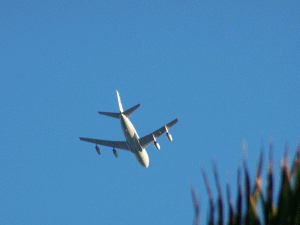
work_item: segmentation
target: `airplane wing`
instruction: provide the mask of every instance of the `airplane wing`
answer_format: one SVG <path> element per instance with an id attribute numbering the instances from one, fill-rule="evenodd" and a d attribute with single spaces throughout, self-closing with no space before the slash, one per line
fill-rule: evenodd
<path id="1" fill-rule="evenodd" d="M 124 141 L 110 141 L 95 139 L 79 137 L 80 139 L 80 140 L 92 143 L 106 146 L 115 148 L 120 149 L 126 150 L 130 151 L 130 150 L 126 142 Z"/>
<path id="2" fill-rule="evenodd" d="M 139 139 L 139 141 L 142 147 L 145 148 L 153 142 L 154 140 L 153 136 L 154 136 L 156 140 L 159 137 L 164 133 L 166 132 L 166 127 L 168 130 L 179 121 L 178 120 L 177 118 L 166 125 L 155 131 L 150 134 L 147 135 Z"/>

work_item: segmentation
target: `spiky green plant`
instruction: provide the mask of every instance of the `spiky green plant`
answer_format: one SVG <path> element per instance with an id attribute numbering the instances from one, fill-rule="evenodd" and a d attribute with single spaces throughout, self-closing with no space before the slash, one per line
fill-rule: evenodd
<path id="1" fill-rule="evenodd" d="M 300 142 L 299 144 L 291 167 L 289 170 L 288 159 L 288 146 L 286 144 L 281 166 L 281 179 L 279 189 L 277 205 L 275 205 L 273 194 L 274 190 L 274 186 L 273 182 L 274 178 L 273 161 L 273 144 L 271 141 L 269 148 L 269 158 L 267 176 L 267 183 L 264 193 L 262 189 L 262 176 L 263 154 L 263 147 L 261 150 L 256 176 L 253 184 L 251 184 L 249 172 L 246 160 L 243 161 L 244 187 L 242 191 L 242 181 L 241 183 L 242 170 L 239 166 L 237 173 L 237 192 L 236 207 L 234 208 L 230 192 L 230 186 L 227 182 L 226 189 L 229 215 L 226 223 L 231 225 L 240 224 L 273 224 L 277 225 L 300 224 Z M 217 209 L 215 207 L 211 190 L 204 168 L 201 169 L 209 200 L 209 205 L 208 224 L 225 224 L 222 193 L 217 170 L 214 162 L 213 164 L 213 170 L 218 194 L 216 203 Z M 200 206 L 197 195 L 192 185 L 191 188 L 192 198 L 195 211 L 194 224 L 200 224 Z M 217 222 L 215 220 L 217 216 Z"/>

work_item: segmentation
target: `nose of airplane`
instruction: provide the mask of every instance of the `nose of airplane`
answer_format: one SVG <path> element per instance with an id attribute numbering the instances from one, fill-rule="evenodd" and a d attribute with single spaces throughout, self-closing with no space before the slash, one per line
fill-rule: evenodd
<path id="1" fill-rule="evenodd" d="M 149 158 L 147 152 L 144 150 L 141 155 L 141 158 L 140 163 L 143 167 L 148 168 L 149 164 Z"/>
<path id="2" fill-rule="evenodd" d="M 147 161 L 146 159 L 144 162 L 144 165 L 142 165 L 146 168 L 148 168 L 149 164 L 149 157 Z"/>
<path id="3" fill-rule="evenodd" d="M 146 168 L 148 168 L 149 164 L 149 157 L 145 149 L 141 150 L 143 151 L 135 152 L 134 154 L 137 160 L 140 164 L 141 165 Z"/>

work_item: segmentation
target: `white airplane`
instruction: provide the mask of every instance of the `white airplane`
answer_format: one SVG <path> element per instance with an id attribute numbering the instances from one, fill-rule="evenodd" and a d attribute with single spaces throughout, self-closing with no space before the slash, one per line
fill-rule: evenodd
<path id="1" fill-rule="evenodd" d="M 116 158 L 119 156 L 115 148 L 130 151 L 134 154 L 137 160 L 142 166 L 147 168 L 149 165 L 149 158 L 145 148 L 153 142 L 156 149 L 160 150 L 160 146 L 156 139 L 166 132 L 167 138 L 171 141 L 173 140 L 171 135 L 168 131 L 172 126 L 178 122 L 178 118 L 172 121 L 166 125 L 155 131 L 141 138 L 140 139 L 133 125 L 128 117 L 141 105 L 139 104 L 125 111 L 123 109 L 118 91 L 117 90 L 117 95 L 119 108 L 120 112 L 119 113 L 105 112 L 98 112 L 100 114 L 120 119 L 121 125 L 126 141 L 108 141 L 96 139 L 86 138 L 80 137 L 80 140 L 90 142 L 96 144 L 96 151 L 100 156 L 101 152 L 97 144 L 111 147 L 113 148 L 113 152 Z"/>

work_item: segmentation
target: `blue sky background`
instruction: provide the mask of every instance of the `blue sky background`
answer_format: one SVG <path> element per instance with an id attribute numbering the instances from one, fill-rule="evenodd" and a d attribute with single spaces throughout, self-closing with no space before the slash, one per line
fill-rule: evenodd
<path id="1" fill-rule="evenodd" d="M 0 154 L 0 224 L 193 224 L 193 208 L 190 191 L 191 181 L 200 195 L 202 215 L 207 213 L 207 196 L 200 170 L 201 163 L 207 172 L 210 182 L 214 186 L 211 165 L 211 159 L 216 161 L 224 194 L 226 180 L 230 179 L 234 198 L 237 166 L 241 162 L 243 139 L 248 145 L 248 163 L 253 181 L 262 138 L 266 150 L 271 136 L 274 140 L 275 171 L 278 171 L 285 141 L 289 139 L 290 157 L 294 156 L 300 134 L 300 14 L 299 1 L 169 1 L 5 1 L 0 2 L 0 103 L 1 107 L 0 128 L 1 149 Z M 98 157 L 93 144 L 79 141 L 79 136 L 111 140 L 124 140 L 119 121 L 115 119 L 99 115 L 97 111 L 118 111 L 116 89 L 120 92 L 123 105 L 126 109 L 141 102 L 141 107 L 130 117 L 140 137 L 146 135 L 174 119 L 179 117 L 179 123 L 171 129 L 174 141 L 170 143 L 164 135 L 159 140 L 161 151 L 157 151 L 152 144 L 147 149 L 150 159 L 149 168 L 145 169 L 136 160 L 133 154 L 119 150 L 119 159 L 114 158 L 110 147 L 101 147 L 102 155 Z M 275 182 L 279 183 L 279 176 L 275 176 Z"/>

